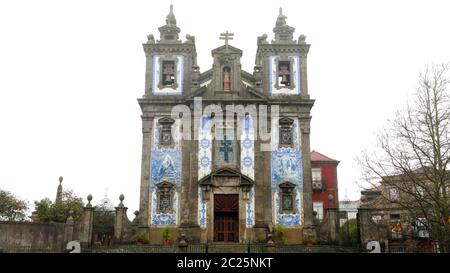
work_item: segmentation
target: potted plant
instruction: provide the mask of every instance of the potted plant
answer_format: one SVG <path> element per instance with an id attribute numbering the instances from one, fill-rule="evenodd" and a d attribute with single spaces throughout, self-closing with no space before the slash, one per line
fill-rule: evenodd
<path id="1" fill-rule="evenodd" d="M 288 240 L 286 236 L 286 227 L 280 226 L 282 225 L 277 225 L 276 228 L 276 238 L 279 243 L 284 245 L 288 243 Z"/>
<path id="2" fill-rule="evenodd" d="M 148 243 L 149 240 L 148 235 L 145 231 L 140 231 L 135 234 L 134 239 L 135 240 L 137 245 L 140 246 L 141 246 L 145 243 Z"/>
<path id="3" fill-rule="evenodd" d="M 163 231 L 162 238 L 163 236 L 163 244 L 164 246 L 168 246 L 169 244 L 169 240 L 171 236 L 170 232 L 170 228 L 169 227 L 165 227 Z"/>
<path id="4" fill-rule="evenodd" d="M 309 235 L 310 236 L 305 236 L 305 239 L 304 237 L 303 241 L 306 245 L 307 246 L 312 246 L 318 243 L 318 239 L 313 236 Z"/>

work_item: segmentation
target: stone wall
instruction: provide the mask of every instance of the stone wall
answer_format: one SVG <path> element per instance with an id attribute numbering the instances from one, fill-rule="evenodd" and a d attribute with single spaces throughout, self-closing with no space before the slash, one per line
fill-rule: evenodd
<path id="1" fill-rule="evenodd" d="M 73 229 L 73 225 L 62 223 L 44 223 L 22 222 L 0 222 L 0 249 L 6 249 L 23 248 L 25 247 L 33 249 L 42 249 L 63 250 L 66 243 L 73 238 L 66 238 L 74 233 L 69 231 Z"/>

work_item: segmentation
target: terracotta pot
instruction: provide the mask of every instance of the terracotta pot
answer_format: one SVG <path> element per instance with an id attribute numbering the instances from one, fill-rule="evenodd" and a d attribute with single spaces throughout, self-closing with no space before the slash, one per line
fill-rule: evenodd
<path id="1" fill-rule="evenodd" d="M 312 246 L 315 245 L 311 242 L 307 242 L 306 245 L 308 246 Z"/>
<path id="2" fill-rule="evenodd" d="M 169 246 L 169 240 L 164 240 L 163 243 L 164 246 Z"/>

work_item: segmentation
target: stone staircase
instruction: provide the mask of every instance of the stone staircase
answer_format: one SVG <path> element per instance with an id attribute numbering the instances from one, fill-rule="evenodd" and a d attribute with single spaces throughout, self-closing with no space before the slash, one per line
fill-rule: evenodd
<path id="1" fill-rule="evenodd" d="M 248 246 L 247 244 L 227 243 L 212 243 L 208 245 L 208 253 L 247 253 L 248 251 Z"/>

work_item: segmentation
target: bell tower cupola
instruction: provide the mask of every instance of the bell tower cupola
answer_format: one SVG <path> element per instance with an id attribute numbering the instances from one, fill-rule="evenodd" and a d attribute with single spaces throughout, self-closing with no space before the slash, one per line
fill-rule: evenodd
<path id="1" fill-rule="evenodd" d="M 160 33 L 160 41 L 157 42 L 170 43 L 182 43 L 179 39 L 180 28 L 177 25 L 175 16 L 173 12 L 173 6 L 171 3 L 170 7 L 170 11 L 168 15 L 166 17 L 166 25 L 159 27 L 158 29 Z"/>

